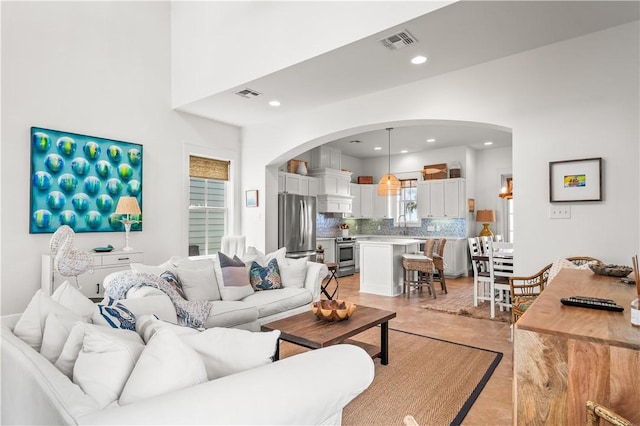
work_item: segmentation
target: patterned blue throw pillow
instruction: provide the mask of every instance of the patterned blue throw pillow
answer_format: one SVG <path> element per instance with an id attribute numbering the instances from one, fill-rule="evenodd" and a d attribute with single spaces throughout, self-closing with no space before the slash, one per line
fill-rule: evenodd
<path id="1" fill-rule="evenodd" d="M 98 311 L 98 315 L 105 323 L 113 328 L 117 328 L 135 331 L 136 317 L 127 307 L 120 303 L 116 302 L 116 299 L 109 298 L 108 304 L 97 304 Z"/>
<path id="2" fill-rule="evenodd" d="M 278 266 L 277 259 L 273 259 L 268 262 L 267 266 L 263 267 L 254 261 L 251 266 L 249 276 L 250 282 L 255 291 L 277 289 L 282 288 L 280 272 Z"/>

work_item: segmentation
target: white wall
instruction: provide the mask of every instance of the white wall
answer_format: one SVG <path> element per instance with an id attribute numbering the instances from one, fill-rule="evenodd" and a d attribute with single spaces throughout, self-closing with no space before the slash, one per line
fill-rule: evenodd
<path id="1" fill-rule="evenodd" d="M 131 246 L 145 251 L 145 263 L 158 264 L 172 255 L 187 255 L 186 224 L 187 207 L 184 190 L 186 171 L 181 160 L 186 146 L 201 146 L 203 151 L 238 161 L 240 132 L 234 127 L 171 111 L 170 38 L 170 7 L 168 2 L 2 2 L 2 95 L 1 194 L 2 206 L 1 308 L 3 314 L 21 312 L 40 285 L 40 256 L 48 252 L 49 234 L 29 235 L 29 202 L 30 126 L 37 126 L 144 144 L 143 216 L 143 231 L 131 233 Z M 84 249 L 111 244 L 117 247 L 124 246 L 124 233 L 83 233 L 76 236 L 76 246 Z"/>
<path id="2" fill-rule="evenodd" d="M 494 234 L 504 234 L 504 228 L 506 219 L 504 210 L 506 201 L 498 196 L 501 189 L 501 175 L 508 174 L 512 174 L 512 148 L 501 148 L 482 150 L 477 151 L 476 158 L 476 171 L 474 180 L 476 193 L 475 200 L 475 205 L 476 211 L 482 209 L 494 210 L 496 214 L 496 223 L 490 224 L 490 228 Z M 473 222 L 470 227 L 472 235 L 478 235 L 483 227 L 480 223 Z M 475 220 L 475 213 L 472 218 Z"/>
<path id="3" fill-rule="evenodd" d="M 639 100 L 639 23 L 632 23 L 385 91 L 349 100 L 319 109 L 312 114 L 291 115 L 281 122 L 249 127 L 243 130 L 243 184 L 267 190 L 263 221 L 243 222 L 245 232 L 264 237 L 265 247 L 274 248 L 277 230 L 274 185 L 274 175 L 264 172 L 266 165 L 291 152 L 303 152 L 327 141 L 359 132 L 397 126 L 401 121 L 416 119 L 444 119 L 483 122 L 511 128 L 513 132 L 513 174 L 517 189 L 515 205 L 516 228 L 517 273 L 532 273 L 557 256 L 590 255 L 614 263 L 629 263 L 629 256 L 639 251 L 639 180 L 638 173 L 640 113 Z M 572 219 L 551 221 L 548 216 L 548 161 L 599 156 L 604 158 L 604 202 L 572 204 Z"/>

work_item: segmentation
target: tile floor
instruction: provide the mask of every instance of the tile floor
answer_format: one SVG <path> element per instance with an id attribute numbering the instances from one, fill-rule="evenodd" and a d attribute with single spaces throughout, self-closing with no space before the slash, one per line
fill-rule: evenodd
<path id="1" fill-rule="evenodd" d="M 338 298 L 364 305 L 396 311 L 397 317 L 389 322 L 391 328 L 443 339 L 455 342 L 502 352 L 503 358 L 487 384 L 464 420 L 463 425 L 511 425 L 513 416 L 512 391 L 512 347 L 509 324 L 495 321 L 476 319 L 433 311 L 420 308 L 424 300 L 431 297 L 426 290 L 421 293 L 412 292 L 410 299 L 405 295 L 394 297 L 378 296 L 359 292 L 359 273 L 355 275 L 339 278 L 339 287 Z M 472 287 L 472 279 L 465 277 L 446 280 L 448 289 L 464 286 Z M 435 282 L 437 294 L 441 294 L 439 282 Z"/>

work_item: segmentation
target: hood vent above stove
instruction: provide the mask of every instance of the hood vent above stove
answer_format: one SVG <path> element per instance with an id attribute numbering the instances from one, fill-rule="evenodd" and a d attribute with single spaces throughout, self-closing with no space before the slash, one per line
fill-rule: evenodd
<path id="1" fill-rule="evenodd" d="M 392 50 L 397 50 L 418 42 L 418 40 L 409 33 L 408 30 L 404 30 L 392 35 L 391 35 L 379 40 L 387 49 Z"/>

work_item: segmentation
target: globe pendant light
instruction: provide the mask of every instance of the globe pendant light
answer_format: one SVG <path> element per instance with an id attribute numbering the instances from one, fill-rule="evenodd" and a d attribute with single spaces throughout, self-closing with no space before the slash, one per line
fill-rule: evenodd
<path id="1" fill-rule="evenodd" d="M 396 196 L 400 195 L 401 184 L 397 177 L 391 174 L 390 167 L 390 161 L 391 153 L 390 148 L 391 136 L 390 136 L 392 128 L 387 128 L 388 134 L 389 157 L 388 158 L 388 173 L 383 176 L 380 180 L 378 184 L 377 192 L 379 196 Z"/>

